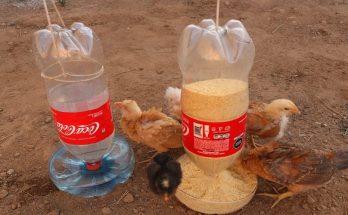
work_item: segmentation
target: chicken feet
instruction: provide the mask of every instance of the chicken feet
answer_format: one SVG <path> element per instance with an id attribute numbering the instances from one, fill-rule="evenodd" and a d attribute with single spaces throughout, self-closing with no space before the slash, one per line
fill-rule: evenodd
<path id="1" fill-rule="evenodd" d="M 256 194 L 262 196 L 267 196 L 272 198 L 276 200 L 271 207 L 272 208 L 273 208 L 282 200 L 286 198 L 288 198 L 294 195 L 294 193 L 290 191 L 288 191 L 286 192 L 281 194 L 277 194 L 261 193 Z"/>

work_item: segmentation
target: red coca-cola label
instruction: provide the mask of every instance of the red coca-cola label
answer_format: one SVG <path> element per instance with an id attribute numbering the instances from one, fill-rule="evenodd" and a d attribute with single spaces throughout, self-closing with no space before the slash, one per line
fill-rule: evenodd
<path id="1" fill-rule="evenodd" d="M 100 141 L 104 139 L 113 133 L 114 129 L 114 125 L 112 121 L 112 116 L 110 106 L 110 100 L 109 100 L 100 107 L 95 109 L 81 112 L 62 112 L 51 108 L 56 124 L 56 129 L 61 140 L 68 144 L 81 145 L 92 144 Z"/>
<path id="2" fill-rule="evenodd" d="M 210 122 L 202 121 L 192 118 L 188 116 L 183 113 L 182 116 L 183 136 L 183 140 L 185 148 L 194 154 L 206 157 L 222 157 L 229 156 L 237 152 L 241 149 L 245 142 L 245 138 L 246 120 L 247 115 L 246 113 L 236 119 L 230 121 L 222 122 Z"/>

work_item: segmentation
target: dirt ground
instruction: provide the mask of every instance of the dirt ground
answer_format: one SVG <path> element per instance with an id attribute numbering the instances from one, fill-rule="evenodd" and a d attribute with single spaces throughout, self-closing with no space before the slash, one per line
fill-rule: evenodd
<path id="1" fill-rule="evenodd" d="M 256 48 L 256 58 L 250 77 L 250 99 L 266 101 L 281 97 L 286 97 L 294 100 L 303 114 L 293 119 L 285 140 L 319 149 L 336 150 L 348 148 L 348 121 L 343 118 L 348 116 L 348 2 L 343 0 L 309 0 L 305 1 L 265 0 L 222 0 L 221 18 L 223 22 L 233 18 L 241 20 L 245 25 L 254 41 Z M 58 146 L 47 101 L 44 83 L 34 62 L 32 51 L 32 33 L 46 25 L 46 19 L 41 5 L 28 0 L 1 0 L 0 5 L 0 194 L 0 214 L 99 214 L 111 212 L 113 214 L 198 214 L 180 203 L 174 198 L 168 203 L 164 203 L 161 198 L 151 193 L 147 184 L 144 165 L 137 164 L 133 175 L 127 183 L 116 188 L 112 193 L 100 198 L 85 199 L 77 198 L 56 189 L 49 179 L 47 165 L 49 157 Z M 216 1 L 212 0 L 102 0 L 66 0 L 66 6 L 60 10 L 68 26 L 75 21 L 84 22 L 95 30 L 101 39 L 104 47 L 105 63 L 112 102 L 128 98 L 134 99 L 144 108 L 164 106 L 163 92 L 169 86 L 181 86 L 181 74 L 177 64 L 176 53 L 179 36 L 184 27 L 191 23 L 197 23 L 204 18 L 214 18 Z M 348 170 L 336 174 L 331 182 L 322 188 L 305 193 L 283 201 L 271 210 L 272 199 L 256 196 L 248 205 L 234 214 L 252 215 L 257 214 L 348 214 Z M 151 149 L 132 144 L 137 160 L 143 160 L 149 156 L 146 152 Z M 125 191 L 129 191 L 135 200 L 126 202 L 115 203 Z M 269 184 L 261 180 L 258 192 L 273 192 Z M 115 121 L 119 119 L 120 113 L 114 110 Z M 178 156 L 184 152 L 178 149 L 173 155 Z"/>

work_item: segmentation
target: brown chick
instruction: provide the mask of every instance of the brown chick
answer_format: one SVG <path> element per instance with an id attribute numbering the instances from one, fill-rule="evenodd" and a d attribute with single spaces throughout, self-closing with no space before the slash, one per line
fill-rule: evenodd
<path id="1" fill-rule="evenodd" d="M 296 105 L 291 101 L 287 99 L 277 99 L 268 104 L 259 102 L 254 102 L 249 105 L 247 120 L 247 132 L 250 136 L 252 144 L 255 145 L 253 140 L 253 136 L 257 136 L 261 138 L 274 138 L 277 140 L 283 137 L 285 131 L 289 120 L 289 117 L 294 114 L 300 114 L 300 112 Z"/>
<path id="2" fill-rule="evenodd" d="M 131 100 L 125 100 L 122 102 L 115 102 L 116 107 L 120 110 L 122 114 L 121 123 L 121 127 L 124 133 L 132 140 L 138 143 L 142 143 L 154 149 L 158 152 L 165 152 L 172 148 L 178 148 L 182 147 L 182 129 L 181 124 L 177 121 L 169 117 L 156 108 L 151 108 L 150 110 L 142 112 L 140 108 L 135 101 Z"/>
<path id="3" fill-rule="evenodd" d="M 336 170 L 340 170 L 348 168 L 348 151 L 330 152 L 321 151 L 273 141 L 257 148 L 251 150 L 242 157 L 242 166 L 257 175 L 265 179 L 282 185 L 288 188 L 287 192 L 280 194 L 269 194 L 265 193 L 259 194 L 271 197 L 276 199 L 276 201 L 272 206 L 272 208 L 283 199 L 311 189 L 317 188 L 326 184 L 332 177 Z"/>

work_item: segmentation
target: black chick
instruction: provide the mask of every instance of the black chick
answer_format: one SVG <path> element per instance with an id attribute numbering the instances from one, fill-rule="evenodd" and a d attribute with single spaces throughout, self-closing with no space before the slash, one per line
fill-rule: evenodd
<path id="1" fill-rule="evenodd" d="M 180 163 L 175 160 L 166 153 L 162 153 L 155 156 L 150 164 L 147 168 L 147 173 L 150 186 L 151 190 L 155 193 L 164 196 L 164 200 L 168 202 L 170 194 L 174 194 L 178 186 L 180 185 L 182 177 L 182 172 L 181 168 Z"/>

